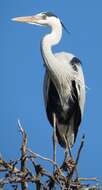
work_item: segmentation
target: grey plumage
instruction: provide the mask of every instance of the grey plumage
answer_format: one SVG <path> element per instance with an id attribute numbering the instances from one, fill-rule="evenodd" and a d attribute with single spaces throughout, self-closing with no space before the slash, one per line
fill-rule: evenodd
<path id="1" fill-rule="evenodd" d="M 25 22 L 30 24 L 34 24 L 43 26 L 47 26 L 51 27 L 51 32 L 43 37 L 42 41 L 41 42 L 41 51 L 44 62 L 45 68 L 46 70 L 44 82 L 44 94 L 45 106 L 48 119 L 51 125 L 53 126 L 53 113 L 55 113 L 56 117 L 56 129 L 57 133 L 56 133 L 59 144 L 63 147 L 66 148 L 66 144 L 65 139 L 69 142 L 70 147 L 72 147 L 76 139 L 77 134 L 82 118 L 84 109 L 85 97 L 85 86 L 84 77 L 80 60 L 74 55 L 70 53 L 63 52 L 54 54 L 52 50 L 52 46 L 57 45 L 60 41 L 62 37 L 62 31 L 63 25 L 59 18 L 57 16 L 50 12 L 43 12 L 36 15 L 25 17 L 21 17 L 15 18 L 12 20 L 19 22 Z"/>

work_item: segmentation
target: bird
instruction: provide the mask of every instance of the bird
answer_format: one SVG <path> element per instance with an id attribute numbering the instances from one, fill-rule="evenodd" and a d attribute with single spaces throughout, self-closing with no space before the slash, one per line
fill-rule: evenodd
<path id="1" fill-rule="evenodd" d="M 52 48 L 60 42 L 62 37 L 63 28 L 66 29 L 64 25 L 60 19 L 56 15 L 51 12 L 42 12 L 35 15 L 30 16 L 18 17 L 12 19 L 13 21 L 27 23 L 35 25 L 46 26 L 51 28 L 51 31 L 42 38 L 40 46 L 41 48 L 41 53 L 44 63 L 45 68 L 44 85 L 44 98 L 45 106 L 47 117 L 52 127 L 55 128 L 56 136 L 58 142 L 60 146 L 66 149 L 67 145 L 72 148 L 76 140 L 77 135 L 83 116 L 85 101 L 86 94 L 85 87 L 85 81 L 83 71 L 82 64 L 79 58 L 73 54 L 64 51 L 60 52 L 54 53 Z"/>

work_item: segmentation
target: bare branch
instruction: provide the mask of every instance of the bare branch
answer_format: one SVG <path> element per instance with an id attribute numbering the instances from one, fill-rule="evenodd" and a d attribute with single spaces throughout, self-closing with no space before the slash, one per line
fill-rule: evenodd
<path id="1" fill-rule="evenodd" d="M 97 181 L 97 178 L 95 177 L 93 178 L 78 178 L 79 181 Z"/>
<path id="2" fill-rule="evenodd" d="M 56 166 L 56 167 L 60 172 L 62 175 L 62 172 L 60 168 L 56 162 L 46 157 L 39 155 L 41 154 L 36 153 L 31 150 L 27 148 L 27 152 L 28 150 L 29 154 L 30 152 L 34 159 L 35 158 L 39 158 L 46 161 L 50 162 L 51 164 Z"/>
<path id="3" fill-rule="evenodd" d="M 21 170 L 24 174 L 24 178 L 27 172 L 25 171 L 27 171 L 26 168 L 26 150 L 27 140 L 27 136 L 25 131 L 22 127 L 21 122 L 20 124 L 20 120 L 18 120 L 18 126 L 20 129 L 22 135 L 22 139 L 21 154 Z M 22 190 L 27 190 L 27 184 L 23 179 L 21 184 Z"/>
<path id="4" fill-rule="evenodd" d="M 64 167 L 64 163 L 59 167 L 57 163 L 51 159 L 43 156 L 34 152 L 28 148 L 27 147 L 27 135 L 20 122 L 20 120 L 18 120 L 18 126 L 20 131 L 22 135 L 21 157 L 15 160 L 11 160 L 10 162 L 5 161 L 1 156 L 0 159 L 0 173 L 2 177 L 0 179 L 0 189 L 3 189 L 8 183 L 13 189 L 14 190 L 18 190 L 19 184 L 21 185 L 21 189 L 23 190 L 27 190 L 28 188 L 29 183 L 30 183 L 34 184 L 34 188 L 37 190 L 53 190 L 55 186 L 56 187 L 61 190 L 91 190 L 95 190 L 99 189 L 97 185 L 97 183 L 101 183 L 96 179 L 98 178 L 83 178 L 79 177 L 76 181 L 76 177 L 74 180 L 73 174 L 75 170 L 79 160 L 81 151 L 83 147 L 84 143 L 84 137 L 82 138 L 80 146 L 78 150 L 75 162 L 72 165 L 72 170 L 69 169 L 67 163 Z M 38 164 L 38 160 L 36 159 L 41 159 L 52 164 L 52 165 L 56 167 L 56 169 L 54 173 L 49 171 L 49 170 L 42 166 L 42 164 Z M 96 185 L 92 184 L 86 183 L 88 181 L 95 181 Z M 85 181 L 85 184 L 82 183 L 82 181 Z M 65 166 L 65 171 L 64 169 Z"/>

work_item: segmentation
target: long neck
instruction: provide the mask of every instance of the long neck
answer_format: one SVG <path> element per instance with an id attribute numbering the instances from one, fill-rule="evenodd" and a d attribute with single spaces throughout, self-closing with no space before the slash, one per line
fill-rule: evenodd
<path id="1" fill-rule="evenodd" d="M 42 41 L 42 47 L 45 55 L 46 57 L 46 46 L 47 48 L 50 52 L 48 53 L 52 53 L 51 48 L 53 46 L 59 43 L 61 39 L 62 35 L 62 26 L 59 20 L 57 23 L 56 21 L 56 23 L 52 25 L 52 29 L 51 33 L 50 33 L 45 36 L 44 37 Z"/>
<path id="2" fill-rule="evenodd" d="M 57 22 L 52 25 L 52 29 L 51 33 L 48 34 L 43 38 L 42 43 L 42 48 L 43 56 L 45 63 L 46 66 L 49 72 L 53 77 L 57 79 L 58 77 L 58 61 L 54 54 L 53 54 L 52 50 L 52 46 L 53 46 L 59 43 L 61 39 L 62 35 L 62 27 L 60 21 Z"/>

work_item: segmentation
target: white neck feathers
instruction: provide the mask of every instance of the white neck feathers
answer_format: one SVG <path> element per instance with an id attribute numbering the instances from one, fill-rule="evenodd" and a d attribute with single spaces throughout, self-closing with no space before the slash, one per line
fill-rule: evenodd
<path id="1" fill-rule="evenodd" d="M 59 19 L 55 19 L 57 20 L 53 20 L 51 24 L 50 22 L 50 25 L 52 29 L 51 33 L 48 34 L 43 38 L 42 43 L 42 50 L 43 56 L 45 63 L 46 66 L 49 71 L 49 73 L 55 77 L 57 77 L 58 69 L 58 61 L 55 56 L 52 52 L 52 48 L 51 50 L 52 46 L 53 46 L 59 43 L 61 39 L 62 35 L 62 26 Z"/>

